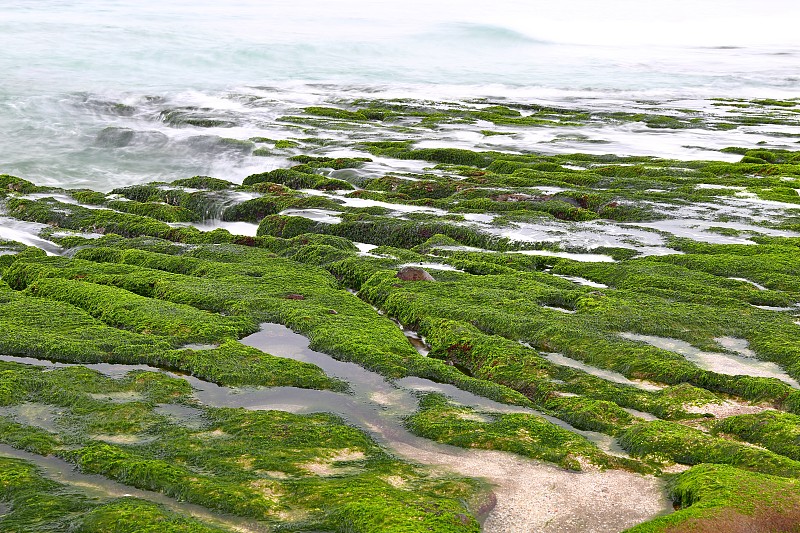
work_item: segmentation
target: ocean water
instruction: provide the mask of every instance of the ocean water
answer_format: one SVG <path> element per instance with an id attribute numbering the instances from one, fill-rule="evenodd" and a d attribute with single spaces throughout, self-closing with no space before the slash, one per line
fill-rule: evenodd
<path id="1" fill-rule="evenodd" d="M 118 185 L 207 174 L 238 181 L 251 172 L 278 167 L 283 161 L 215 147 L 209 136 L 243 139 L 257 135 L 287 138 L 287 130 L 274 119 L 313 104 L 342 102 L 362 97 L 463 101 L 478 97 L 596 109 L 627 110 L 663 106 L 711 111 L 707 97 L 788 98 L 800 94 L 800 43 L 794 23 L 800 19 L 800 3 L 789 1 L 614 1 L 566 0 L 559 2 L 499 0 L 490 4 L 476 1 L 295 1 L 121 0 L 3 0 L 0 9 L 0 170 L 43 184 L 110 189 Z M 754 144 L 772 132 L 740 129 L 730 132 L 689 131 L 670 136 L 629 127 L 579 132 L 604 139 L 605 146 L 581 147 L 585 151 L 662 155 L 668 157 L 725 157 L 712 151 L 725 146 Z M 163 123 L 162 111 L 182 106 L 202 107 L 233 119 L 233 128 L 177 128 Z M 551 132 L 531 132 L 515 145 L 493 148 L 532 151 L 552 140 Z M 463 132 L 424 139 L 435 145 L 475 146 L 477 140 Z M 136 141 L 121 146 L 100 134 L 108 126 L 137 131 Z M 578 151 L 568 143 L 560 149 Z"/>

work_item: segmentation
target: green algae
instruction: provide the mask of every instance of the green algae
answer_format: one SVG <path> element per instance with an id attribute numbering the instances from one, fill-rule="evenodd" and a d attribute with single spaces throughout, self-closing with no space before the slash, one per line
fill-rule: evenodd
<path id="1" fill-rule="evenodd" d="M 166 533 L 207 533 L 227 531 L 227 529 L 212 526 L 167 510 L 160 505 L 133 498 L 121 498 L 103 502 L 91 499 L 72 488 L 47 479 L 30 463 L 22 460 L 0 457 L 0 501 L 9 502 L 10 511 L 0 516 L 0 529 L 10 532 L 57 531 L 79 531 L 83 533 L 104 532 L 112 530 L 122 532 L 162 531 Z"/>
<path id="2" fill-rule="evenodd" d="M 175 343 L 206 342 L 239 338 L 255 331 L 257 326 L 239 317 L 226 317 L 198 310 L 190 306 L 159 301 L 137 295 L 123 289 L 76 280 L 67 280 L 51 278 L 38 281 L 28 286 L 27 292 L 35 296 L 68 303 L 83 309 L 106 324 L 111 326 L 145 335 L 171 336 Z"/>
<path id="3" fill-rule="evenodd" d="M 339 236 L 353 241 L 404 248 L 412 247 L 422 244 L 435 234 L 443 234 L 467 245 L 491 248 L 502 247 L 504 241 L 472 228 L 446 222 L 434 217 L 429 220 L 404 220 L 392 217 L 376 216 L 365 214 L 343 214 L 339 223 L 327 224 L 300 217 L 274 216 L 266 217 L 259 226 L 257 235 L 290 238 L 306 233 L 316 233 Z"/>
<path id="4" fill-rule="evenodd" d="M 64 362 L 99 362 L 144 363 L 190 373 L 216 383 L 235 385 L 281 385 L 341 390 L 344 386 L 341 382 L 328 378 L 314 365 L 268 355 L 235 342 L 235 338 L 257 329 L 257 323 L 234 317 L 225 317 L 182 305 L 141 297 L 122 289 L 83 282 L 52 278 L 38 281 L 30 292 L 38 292 L 40 296 L 32 297 L 9 290 L 0 292 L 0 323 L 7 333 L 0 342 L 0 351 L 7 354 L 37 357 Z M 218 342 L 220 346 L 212 350 L 179 349 L 186 342 Z M 59 299 L 42 298 L 50 291 Z M 71 299 L 88 310 L 67 303 Z"/>
<path id="5" fill-rule="evenodd" d="M 331 180 L 316 174 L 297 170 L 298 166 L 288 169 L 278 169 L 263 173 L 250 175 L 244 179 L 243 184 L 251 186 L 262 183 L 271 183 L 283 185 L 292 189 L 353 189 L 352 185 L 342 180 Z"/>
<path id="6" fill-rule="evenodd" d="M 8 210 L 15 216 L 23 220 L 48 224 L 56 227 L 88 232 L 105 233 L 114 233 L 124 236 L 135 236 L 146 235 L 180 241 L 202 238 L 199 230 L 184 227 L 175 228 L 164 222 L 158 221 L 146 216 L 118 212 L 107 209 L 92 209 L 45 199 L 36 201 L 12 198 L 8 202 Z"/>
<path id="7" fill-rule="evenodd" d="M 527 273 L 480 276 L 461 275 L 449 283 L 435 284 L 396 283 L 388 273 L 374 275 L 360 291 L 365 297 L 405 324 L 419 325 L 430 319 L 448 318 L 470 323 L 485 333 L 498 334 L 509 339 L 529 342 L 533 347 L 546 352 L 557 352 L 599 367 L 614 370 L 632 378 L 646 379 L 669 384 L 688 383 L 714 391 L 738 395 L 751 400 L 795 403 L 787 401 L 793 389 L 775 379 L 722 375 L 700 369 L 676 353 L 624 341 L 615 332 L 646 330 L 655 335 L 685 337 L 702 325 L 709 344 L 716 337 L 727 335 L 754 339 L 754 329 L 766 327 L 758 309 L 748 310 L 754 317 L 749 325 L 741 307 L 733 308 L 727 316 L 716 307 L 682 303 L 637 293 L 600 291 L 572 286 L 566 288 L 563 280 L 541 273 Z M 576 314 L 553 318 L 552 312 L 543 305 L 578 309 Z M 709 325 L 717 323 L 719 333 L 708 335 Z M 785 364 L 790 353 L 783 349 L 781 360 Z M 788 320 L 785 329 L 787 336 L 794 326 Z M 775 322 L 770 322 L 769 329 L 776 330 Z"/>
<path id="8" fill-rule="evenodd" d="M 209 108 L 202 108 L 194 106 L 187 106 L 183 107 L 170 109 L 165 109 L 160 112 L 160 119 L 167 124 L 174 127 L 182 127 L 191 126 L 205 128 L 225 127 L 230 128 L 236 126 L 236 122 L 230 120 L 225 118 L 216 117 L 211 114 L 213 110 Z"/>
<path id="9" fill-rule="evenodd" d="M 765 411 L 757 414 L 732 416 L 715 423 L 712 427 L 712 432 L 716 434 L 732 435 L 744 441 L 762 446 L 774 452 L 796 460 L 800 460 L 800 416 L 776 411 Z"/>
<path id="10" fill-rule="evenodd" d="M 406 419 L 406 426 L 416 434 L 436 441 L 461 447 L 508 451 L 534 459 L 552 462 L 570 470 L 581 470 L 580 460 L 607 467 L 631 466 L 633 464 L 605 454 L 583 437 L 534 415 L 528 414 L 497 414 L 479 413 L 475 409 L 453 405 L 443 396 L 436 394 L 428 394 L 421 399 L 419 411 Z"/>
<path id="11" fill-rule="evenodd" d="M 259 263 L 225 263 L 203 260 L 180 260 L 168 255 L 138 251 L 124 255 L 104 254 L 101 260 L 143 264 L 95 263 L 80 259 L 67 260 L 51 258 L 39 263 L 18 261 L 5 277 L 19 288 L 26 287 L 40 278 L 59 278 L 76 279 L 93 284 L 111 285 L 137 295 L 229 315 L 217 320 L 245 325 L 234 334 L 242 336 L 258 322 L 279 322 L 299 331 L 311 339 L 312 346 L 343 360 L 358 362 L 389 377 L 416 375 L 481 391 L 503 401 L 520 401 L 520 396 L 503 387 L 470 378 L 444 363 L 421 357 L 391 321 L 374 313 L 370 306 L 338 287 L 334 278 L 326 271 L 277 257 L 263 257 Z M 186 335 L 186 342 L 213 341 L 214 333 L 204 337 Z M 215 338 L 221 342 L 227 338 L 226 328 Z M 76 255 L 84 258 L 93 252 L 85 251 Z M 128 355 L 124 362 L 141 360 Z"/>
<path id="12" fill-rule="evenodd" d="M 180 187 L 214 190 L 224 190 L 233 188 L 234 184 L 228 181 L 206 176 L 195 176 L 190 178 L 180 179 L 173 181 L 172 185 Z"/>
<path id="13" fill-rule="evenodd" d="M 738 527 L 742 530 L 752 530 L 765 527 L 775 531 L 792 531 L 798 520 L 797 510 L 800 506 L 797 481 L 745 471 L 730 466 L 711 464 L 701 464 L 677 476 L 672 483 L 671 493 L 673 498 L 680 507 L 676 513 L 657 518 L 626 531 L 633 533 L 647 533 L 704 530 L 723 527 Z"/>
<path id="14" fill-rule="evenodd" d="M 636 456 L 650 456 L 679 463 L 693 465 L 704 463 L 728 464 L 766 474 L 791 478 L 800 477 L 800 462 L 782 456 L 774 453 L 744 444 L 709 435 L 697 429 L 669 421 L 654 421 L 641 423 L 631 427 L 621 435 L 619 441 L 622 446 Z"/>
<path id="15" fill-rule="evenodd" d="M 84 473 L 99 474 L 135 487 L 158 492 L 211 509 L 277 524 L 323 528 L 338 531 L 428 531 L 478 531 L 477 525 L 462 503 L 479 488 L 473 481 L 450 477 L 434 477 L 386 455 L 372 440 L 331 414 L 297 415 L 275 411 L 255 412 L 229 408 L 203 409 L 203 427 L 196 429 L 173 424 L 153 408 L 163 401 L 186 401 L 185 381 L 147 372 L 133 373 L 122 379 L 111 379 L 80 367 L 48 371 L 6 362 L 4 367 L 19 375 L 28 399 L 60 406 L 71 414 L 60 417 L 58 435 L 0 418 L 2 441 L 41 454 L 55 454 L 78 465 Z M 105 402 L 102 397 L 130 390 L 143 392 L 145 400 L 118 404 Z M 119 436 L 149 434 L 151 439 L 129 443 Z"/>

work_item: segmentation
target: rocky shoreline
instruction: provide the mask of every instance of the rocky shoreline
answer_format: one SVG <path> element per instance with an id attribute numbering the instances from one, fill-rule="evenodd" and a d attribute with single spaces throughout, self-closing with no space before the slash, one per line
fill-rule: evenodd
<path id="1" fill-rule="evenodd" d="M 723 130 L 750 124 L 794 125 L 793 102 L 732 102 L 749 110 L 726 118 L 611 115 L 497 102 L 470 109 L 375 100 L 337 107 L 311 107 L 280 121 L 311 129 L 316 137 L 219 139 L 275 163 L 238 183 L 205 176 L 119 187 L 111 191 L 41 186 L 17 176 L 0 175 L 0 443 L 28 454 L 0 454 L 0 527 L 22 531 L 57 530 L 77 523 L 80 531 L 103 531 L 113 522 L 123 532 L 158 523 L 161 531 L 520 531 L 672 532 L 735 525 L 797 523 L 800 428 L 800 281 L 800 154 L 789 147 L 725 147 L 729 161 L 437 147 L 416 139 L 417 129 L 486 128 L 485 138 L 506 134 L 505 129 L 568 128 L 572 122 L 629 121 L 649 128 Z M 64 461 L 83 472 L 139 489 L 134 497 L 88 493 L 77 482 L 53 477 L 35 457 Z M 217 128 L 197 110 L 173 110 L 162 119 L 176 128 Z M 323 131 L 350 131 L 346 145 L 325 146 Z M 200 514 L 147 497 L 147 491 L 209 511 Z M 393 130 L 385 139 L 357 135 L 359 129 Z M 131 136 L 105 131 L 111 147 Z"/>

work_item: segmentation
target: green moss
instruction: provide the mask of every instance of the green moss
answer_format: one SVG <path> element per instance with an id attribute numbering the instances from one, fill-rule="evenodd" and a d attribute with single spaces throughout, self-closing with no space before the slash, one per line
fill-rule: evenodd
<path id="1" fill-rule="evenodd" d="M 136 487 L 156 491 L 212 509 L 290 527 L 370 532 L 377 528 L 388 531 L 475 531 L 479 529 L 462 502 L 470 499 L 480 485 L 461 478 L 437 477 L 386 456 L 366 435 L 330 414 L 298 415 L 275 411 L 246 411 L 242 409 L 201 409 L 201 426 L 176 424 L 155 411 L 156 402 L 187 401 L 188 389 L 183 380 L 146 372 L 133 373 L 117 381 L 79 367 L 48 371 L 12 363 L 2 364 L 19 375 L 26 400 L 56 406 L 67 412 L 58 419 L 58 435 L 1 419 L 2 441 L 43 454 L 54 453 L 77 464 L 86 473 L 97 473 Z M 116 500 L 113 505 L 92 515 L 92 524 L 113 519 L 114 513 L 121 513 L 120 520 L 128 520 Z M 112 444 L 101 440 L 144 433 L 152 438 L 134 445 Z M 121 392 L 140 391 L 146 395 L 142 400 L 117 402 L 106 400 Z M 4 476 L 9 476 L 5 469 L 0 475 L 0 499 L 4 499 Z M 59 445 L 63 439 L 71 444 L 68 448 Z M 402 483 L 389 483 L 398 478 Z"/>
<path id="2" fill-rule="evenodd" d="M 288 234 L 282 230 L 283 221 L 278 219 L 265 219 L 266 228 L 258 234 L 289 237 L 309 232 L 321 233 L 348 238 L 353 241 L 404 248 L 409 248 L 422 244 L 435 234 L 443 234 L 453 239 L 469 245 L 493 248 L 505 246 L 506 241 L 483 233 L 473 228 L 449 223 L 439 218 L 428 220 L 405 220 L 389 217 L 366 215 L 355 215 L 343 214 L 341 223 L 333 224 L 315 223 L 305 218 L 306 222 L 290 222 L 298 225 L 297 229 L 292 228 L 292 232 Z"/>
<path id="3" fill-rule="evenodd" d="M 312 188 L 321 177 L 310 174 L 290 169 L 277 169 L 268 172 L 250 175 L 244 179 L 243 185 L 252 185 L 263 182 L 278 183 L 294 189 Z"/>
<path id="4" fill-rule="evenodd" d="M 255 156 L 264 157 L 270 157 L 274 155 L 272 151 L 272 150 L 265 148 L 260 148 L 254 149 L 251 155 Z"/>
<path id="5" fill-rule="evenodd" d="M 279 140 L 275 142 L 274 147 L 277 149 L 285 149 L 299 147 L 301 143 L 291 140 Z"/>
<path id="6" fill-rule="evenodd" d="M 284 385 L 342 390 L 344 386 L 341 382 L 326 377 L 321 370 L 313 365 L 276 357 L 242 345 L 232 340 L 256 329 L 257 322 L 238 317 L 225 317 L 184 305 L 142 297 L 122 289 L 79 281 L 49 278 L 37 280 L 28 290 L 39 297 L 31 297 L 9 291 L 0 305 L 0 323 L 8 334 L 0 342 L 0 348 L 4 353 L 45 358 L 70 362 L 96 362 L 145 363 L 191 373 L 206 380 L 229 385 Z M 211 342 L 221 344 L 217 349 L 199 351 L 175 348 L 187 342 Z M 2 387 L 0 397 L 7 402 L 15 398 L 13 388 Z M 52 270 L 49 274 L 85 276 L 77 272 Z"/>
<path id="7" fill-rule="evenodd" d="M 147 217 L 166 222 L 189 222 L 201 220 L 199 216 L 190 210 L 180 206 L 174 206 L 156 202 L 149 202 L 143 203 L 132 201 L 110 201 L 105 204 L 110 208 L 115 210 Z"/>
<path id="8" fill-rule="evenodd" d="M 341 128 L 374 139 L 378 121 L 394 121 L 391 134 L 414 140 L 372 141 L 355 145 L 381 157 L 429 161 L 438 171 L 372 176 L 360 169 L 368 159 L 298 155 L 294 167 L 249 176 L 242 187 L 207 176 L 117 189 L 127 203 L 92 191 L 43 189 L 9 176 L 2 190 L 9 216 L 51 225 L 42 235 L 74 250 L 74 258 L 50 258 L 14 243 L 1 243 L 0 272 L 0 352 L 62 361 L 148 363 L 223 384 L 345 389 L 313 366 L 270 356 L 236 341 L 265 321 L 283 324 L 309 337 L 313 348 L 395 378 L 415 375 L 454 385 L 500 401 L 530 406 L 578 427 L 617 436 L 646 461 L 718 462 L 789 476 L 796 476 L 795 421 L 788 413 L 762 414 L 712 421 L 686 411 L 733 396 L 800 413 L 800 393 L 779 380 L 720 374 L 701 369 L 678 353 L 622 338 L 625 332 L 679 339 L 705 351 L 721 351 L 720 336 L 746 340 L 758 359 L 779 364 L 792 376 L 800 376 L 795 318 L 754 306 L 788 307 L 800 300 L 798 240 L 747 235 L 756 245 L 715 245 L 670 238 L 666 244 L 683 254 L 638 258 L 635 250 L 604 249 L 617 263 L 584 263 L 553 257 L 503 253 L 525 246 L 502 240 L 467 222 L 470 213 L 494 213 L 494 228 L 522 222 L 559 225 L 558 220 L 652 220 L 679 206 L 730 199 L 736 192 L 719 186 L 741 187 L 762 198 L 794 204 L 800 169 L 795 151 L 731 148 L 743 162 L 673 161 L 653 157 L 576 154 L 551 155 L 413 147 L 423 129 L 483 121 L 520 128 L 593 123 L 641 122 L 656 128 L 725 128 L 744 124 L 789 123 L 789 112 L 725 117 L 725 122 L 685 110 L 654 113 L 603 113 L 483 100 L 464 104 L 365 100 L 306 111 L 301 127 Z M 410 523 L 435 531 L 476 530 L 461 503 L 475 493 L 475 485 L 462 479 L 435 479 L 384 455 L 374 443 L 336 419 L 203 410 L 201 431 L 181 426 L 154 411 L 155 402 L 192 402 L 184 382 L 153 373 L 136 373 L 124 381 L 109 381 L 77 368 L 39 373 L 1 364 L 0 401 L 8 415 L 1 430 L 6 442 L 42 453 L 59 453 L 107 475 L 235 513 L 261 517 L 280 528 L 356 531 L 401 530 Z M 575 468 L 576 457 L 590 457 L 595 463 L 645 471 L 644 462 L 610 459 L 577 436 L 528 415 L 488 415 L 429 398 L 410 420 L 415 430 L 447 443 L 508 450 Z M 350 183 L 322 176 L 330 169 L 361 187 L 352 197 L 442 209 L 445 215 L 409 211 L 400 218 L 384 207 L 356 209 L 298 189 L 351 189 Z M 212 218 L 261 222 L 257 238 L 174 227 L 167 222 Z M 61 411 L 54 432 L 27 427 L 12 415 L 31 402 Z M 453 266 L 461 271 L 433 271 L 435 283 L 404 282 L 394 277 L 401 263 L 430 261 Z M 597 372 L 554 364 L 546 353 L 556 352 L 586 365 L 668 385 L 658 391 Z M 370 303 L 424 336 L 432 349 L 429 357 L 421 357 L 391 320 L 374 312 Z M 336 225 L 277 214 L 288 208 L 324 208 L 341 214 Z M 218 120 L 210 109 L 165 110 L 176 126 Z M 111 209 L 90 209 L 49 199 L 21 199 L 19 193 L 46 191 Z M 249 153 L 255 143 L 206 137 L 209 147 Z M 106 233 L 100 240 L 58 236 L 60 229 Z M 311 138 L 302 145 L 355 148 L 345 142 Z M 304 465 L 321 462 L 336 475 L 315 477 Z M 601 289 L 580 285 L 558 276 L 582 277 L 609 286 Z M 333 460 L 344 447 L 363 452 L 362 459 Z M 644 423 L 627 408 L 654 414 L 666 420 Z M 375 243 L 374 257 L 359 253 L 353 242 Z M 187 341 L 213 344 L 209 351 L 181 348 Z M 298 148 L 294 143 L 256 139 L 282 150 Z M 788 219 L 767 224 L 792 229 L 796 221 Z M 768 288 L 764 291 L 731 277 L 745 278 Z M 561 249 L 546 243 L 530 243 L 529 248 Z M 761 450 L 732 439 L 748 440 L 772 451 Z M 243 191 L 262 196 L 240 202 Z M 672 420 L 707 428 L 709 434 Z"/>
<path id="9" fill-rule="evenodd" d="M 762 446 L 774 452 L 796 460 L 800 460 L 800 416 L 776 411 L 765 411 L 757 414 L 732 416 L 715 423 L 712 427 L 713 433 L 731 435 L 742 440 Z"/>
<path id="10" fill-rule="evenodd" d="M 194 375 L 207 381 L 232 386 L 258 385 L 263 386 L 290 386 L 318 389 L 347 390 L 347 385 L 324 375 L 319 368 L 312 364 L 271 356 L 261 351 L 233 341 L 227 341 L 217 348 L 204 350 L 194 350 L 188 349 L 168 351 L 154 356 L 150 363 L 159 367 L 178 370 L 191 369 Z"/>
<path id="11" fill-rule="evenodd" d="M 450 363 L 466 369 L 475 377 L 500 383 L 525 394 L 538 409 L 563 419 L 579 428 L 615 434 L 634 421 L 633 417 L 618 406 L 632 408 L 670 418 L 688 416 L 681 406 L 698 398 L 697 394 L 678 393 L 684 386 L 666 389 L 655 393 L 624 385 L 616 384 L 573 369 L 552 364 L 530 349 L 498 336 L 485 335 L 471 325 L 448 320 L 425 321 L 420 329 L 432 347 L 431 356 L 444 358 Z M 562 397 L 559 392 L 581 395 L 578 397 Z M 703 403 L 716 399 L 705 395 Z"/>
<path id="12" fill-rule="evenodd" d="M 591 365 L 614 370 L 632 378 L 647 379 L 669 384 L 689 383 L 709 390 L 739 395 L 750 400 L 782 402 L 788 398 L 792 388 L 776 379 L 720 375 L 700 369 L 677 353 L 627 341 L 618 336 L 618 331 L 633 331 L 647 334 L 692 339 L 705 338 L 707 347 L 717 347 L 714 338 L 727 335 L 757 340 L 762 339 L 753 328 L 769 328 L 780 338 L 794 330 L 794 325 L 787 322 L 778 329 L 774 321 L 760 316 L 761 310 L 736 306 L 726 308 L 715 305 L 704 294 L 702 302 L 677 303 L 672 293 L 651 296 L 635 291 L 597 291 L 587 287 L 579 287 L 549 275 L 531 272 L 488 276 L 456 276 L 448 283 L 425 284 L 397 283 L 389 273 L 374 276 L 362 287 L 360 294 L 405 324 L 424 326 L 434 320 L 446 318 L 472 324 L 484 333 L 497 334 L 514 341 L 526 341 L 541 351 L 558 352 Z M 578 310 L 575 314 L 565 315 L 542 307 L 555 306 Z M 794 361 L 792 351 L 785 348 L 779 352 L 782 362 Z M 582 264 L 581 269 L 595 268 L 590 264 Z M 781 341 L 780 346 L 792 346 L 787 341 Z"/>
<path id="13" fill-rule="evenodd" d="M 101 233 L 114 233 L 129 237 L 146 235 L 180 241 L 202 240 L 201 232 L 194 228 L 174 228 L 166 223 L 157 221 L 146 216 L 123 213 L 102 209 L 91 209 L 46 199 L 37 201 L 13 199 L 8 202 L 9 211 L 16 217 L 25 220 L 43 223 L 58 227 L 81 231 Z"/>
<path id="14" fill-rule="evenodd" d="M 227 127 L 233 127 L 238 124 L 230 120 L 212 115 L 213 110 L 209 108 L 202 108 L 191 106 L 161 110 L 160 115 L 161 120 L 171 126 L 179 127 L 192 126 L 204 128 Z"/>
<path id="15" fill-rule="evenodd" d="M 356 121 L 366 121 L 368 117 L 359 111 L 350 111 L 342 109 L 329 107 L 304 107 L 304 112 L 311 115 L 326 117 L 337 119 Z"/>
<path id="16" fill-rule="evenodd" d="M 319 157 L 304 155 L 290 157 L 289 159 L 314 169 L 321 168 L 331 168 L 335 170 L 339 170 L 353 168 L 359 168 L 363 166 L 365 162 L 371 162 L 372 160 L 368 158 L 359 157 L 355 158 L 341 158 Z"/>
<path id="17" fill-rule="evenodd" d="M 305 218 L 301 216 L 273 215 L 265 217 L 260 223 L 257 232 L 257 236 L 271 236 L 285 238 L 292 238 L 309 232 L 317 228 L 318 223 L 310 219 Z"/>
<path id="18" fill-rule="evenodd" d="M 12 192 L 26 194 L 36 192 L 39 188 L 30 182 L 20 178 L 6 174 L 0 174 L 0 194 L 4 195 Z"/>
<path id="19" fill-rule="evenodd" d="M 207 176 L 194 176 L 194 177 L 176 180 L 172 182 L 173 186 L 192 188 L 211 190 L 213 191 L 230 189 L 236 186 L 234 183 L 224 180 Z"/>
<path id="20" fill-rule="evenodd" d="M 49 480 L 42 476 L 32 464 L 21 460 L 0 458 L 0 500 L 11 503 L 11 511 L 0 517 L 0 527 L 6 532 L 60 531 L 78 531 L 82 533 L 99 533 L 113 530 L 122 533 L 137 533 L 153 531 L 168 533 L 187 533 L 192 532 L 205 533 L 220 532 L 224 530 L 166 510 L 161 506 L 134 498 L 122 498 L 104 502 L 91 499 L 75 490 Z"/>
<path id="21" fill-rule="evenodd" d="M 78 190 L 73 190 L 69 191 L 69 195 L 71 196 L 80 203 L 92 205 L 103 205 L 108 199 L 106 194 L 86 189 L 80 189 Z"/>
<path id="22" fill-rule="evenodd" d="M 794 107 L 798 105 L 797 101 L 784 100 L 768 99 L 761 99 L 759 100 L 752 100 L 753 105 L 754 104 L 766 106 L 789 107 Z"/>
<path id="23" fill-rule="evenodd" d="M 650 456 L 679 463 L 694 465 L 702 463 L 711 463 L 726 464 L 766 474 L 795 478 L 800 475 L 800 462 L 789 459 L 771 452 L 713 436 L 696 429 L 672 422 L 664 421 L 653 421 L 636 425 L 625 431 L 620 437 L 619 442 L 627 450 L 637 456 Z"/>
<path id="24" fill-rule="evenodd" d="M 443 148 L 409 149 L 409 144 L 399 143 L 390 144 L 386 142 L 370 142 L 362 144 L 364 148 L 371 153 L 378 156 L 386 156 L 401 159 L 416 159 L 439 163 L 458 165 L 467 165 L 479 167 L 486 167 L 491 161 L 490 157 L 483 153 L 468 150 L 452 148 Z"/>
<path id="25" fill-rule="evenodd" d="M 48 455 L 54 452 L 61 444 L 60 439 L 41 429 L 23 425 L 15 422 L 6 417 L 0 416 L 0 442 L 14 447 L 20 449 L 43 455 Z"/>
<path id="26" fill-rule="evenodd" d="M 694 467 L 676 477 L 672 483 L 671 493 L 673 498 L 681 507 L 676 513 L 660 517 L 628 530 L 629 533 L 651 533 L 704 530 L 723 528 L 739 528 L 743 531 L 752 531 L 764 527 L 776 531 L 792 531 L 797 524 L 800 501 L 797 481 L 744 471 L 730 466 L 703 464 Z"/>
<path id="27" fill-rule="evenodd" d="M 90 443 L 82 448 L 64 453 L 66 457 L 77 462 L 85 472 L 99 473 L 138 487 L 158 491 L 212 508 L 240 515 L 275 521 L 280 509 L 296 509 L 307 521 L 336 523 L 336 518 L 347 517 L 356 508 L 368 508 L 401 516 L 406 524 L 410 517 L 423 522 L 420 526 L 425 530 L 431 522 L 443 519 L 440 512 L 430 516 L 424 511 L 432 505 L 446 510 L 454 531 L 473 531 L 456 518 L 465 511 L 457 501 L 446 496 L 452 489 L 442 492 L 435 485 L 441 481 L 426 480 L 407 467 L 384 458 L 372 444 L 355 430 L 326 415 L 300 417 L 278 412 L 249 413 L 239 410 L 213 410 L 211 426 L 201 433 L 172 432 L 170 440 L 134 451 L 103 443 Z M 310 476 L 306 465 L 343 451 L 352 454 L 366 452 L 367 462 L 357 459 L 361 469 L 330 479 Z M 395 489 L 380 478 L 392 474 L 415 479 L 413 488 Z M 356 524 L 370 524 L 377 520 L 390 525 L 395 520 L 382 515 L 374 517 L 352 516 Z M 338 492 L 347 496 L 333 500 L 323 509 L 317 504 L 318 498 Z M 271 474 L 265 478 L 257 472 L 289 472 L 294 479 L 279 481 Z M 210 474 L 199 474 L 191 470 L 190 465 L 202 466 Z M 466 496 L 473 488 L 462 484 L 460 490 Z M 356 531 L 371 531 L 370 526 L 356 526 Z"/>
<path id="28" fill-rule="evenodd" d="M 507 451 L 535 459 L 551 462 L 572 470 L 581 470 L 580 460 L 584 459 L 605 467 L 621 465 L 616 458 L 606 455 L 583 437 L 549 422 L 542 418 L 531 414 L 496 414 L 480 413 L 471 408 L 454 406 L 443 395 L 429 394 L 422 398 L 419 411 L 406 419 L 406 426 L 416 434 L 440 442 L 466 448 L 477 448 Z"/>
<path id="29" fill-rule="evenodd" d="M 76 531 L 83 533 L 113 531 L 121 533 L 140 533 L 150 527 L 152 532 L 177 533 L 207 533 L 225 531 L 225 529 L 202 523 L 192 518 L 179 516 L 164 510 L 161 506 L 151 503 L 129 498 L 124 498 L 93 509 L 85 515 Z"/>
<path id="30" fill-rule="evenodd" d="M 265 217 L 269 215 L 273 215 L 295 204 L 297 200 L 293 197 L 288 195 L 284 197 L 268 197 L 252 199 L 235 205 L 226 209 L 223 213 L 222 220 L 231 221 L 245 221 L 254 223 L 258 223 Z"/>
<path id="31" fill-rule="evenodd" d="M 196 309 L 190 306 L 159 301 L 137 295 L 123 289 L 79 281 L 49 278 L 40 280 L 28 286 L 27 291 L 32 295 L 68 303 L 81 308 L 108 325 L 146 335 L 169 336 L 173 338 L 175 343 L 215 341 L 241 337 L 255 331 L 258 327 L 253 323 L 240 317 L 226 317 Z"/>

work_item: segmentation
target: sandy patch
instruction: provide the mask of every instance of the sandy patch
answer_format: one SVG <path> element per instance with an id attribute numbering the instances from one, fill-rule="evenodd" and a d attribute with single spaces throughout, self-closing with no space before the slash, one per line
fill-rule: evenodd
<path id="1" fill-rule="evenodd" d="M 359 468 L 342 468 L 335 463 L 363 460 L 365 456 L 364 452 L 350 449 L 344 449 L 339 451 L 333 456 L 319 459 L 315 461 L 304 463 L 298 466 L 303 469 L 315 475 L 322 476 L 340 475 L 351 472 L 355 472 Z"/>
<path id="2" fill-rule="evenodd" d="M 276 501 L 282 493 L 280 485 L 274 481 L 265 479 L 260 479 L 250 482 L 249 486 L 259 492 L 266 499 Z"/>
<path id="3" fill-rule="evenodd" d="M 493 421 L 492 417 L 473 412 L 460 412 L 456 414 L 456 417 L 462 420 L 472 421 L 476 422 L 485 423 L 489 423 Z"/>
<path id="4" fill-rule="evenodd" d="M 132 391 L 124 391 L 120 392 L 96 393 L 89 393 L 88 396 L 96 400 L 104 401 L 108 401 L 112 403 L 125 403 L 141 401 L 145 399 L 144 395 L 138 392 Z"/>
<path id="5" fill-rule="evenodd" d="M 156 439 L 153 437 L 147 437 L 140 435 L 116 435 L 96 434 L 90 436 L 91 439 L 105 442 L 110 444 L 131 445 L 146 443 Z"/>
<path id="6" fill-rule="evenodd" d="M 277 479 L 288 479 L 289 475 L 284 472 L 280 471 L 272 471 L 256 470 L 261 475 Z"/>
<path id="7" fill-rule="evenodd" d="M 556 397 L 563 397 L 567 398 L 568 397 L 576 397 L 580 396 L 578 394 L 560 391 L 552 391 L 552 395 Z"/>
<path id="8" fill-rule="evenodd" d="M 665 493 L 664 482 L 658 478 L 617 470 L 586 472 L 574 472 L 502 452 L 478 450 L 461 450 L 454 448 L 449 453 L 438 449 L 424 449 L 410 444 L 392 443 L 395 451 L 411 459 L 430 465 L 437 465 L 460 475 L 483 478 L 493 484 L 498 503 L 487 518 L 483 529 L 485 533 L 555 532 L 594 533 L 615 533 L 645 521 L 657 515 L 672 511 L 672 506 Z"/>
<path id="9" fill-rule="evenodd" d="M 691 468 L 691 466 L 682 464 L 675 463 L 675 464 L 668 466 L 660 468 L 664 473 L 675 474 L 681 473 L 686 471 Z"/>
<path id="10" fill-rule="evenodd" d="M 720 404 L 716 403 L 711 403 L 700 406 L 696 406 L 687 404 L 682 407 L 689 413 L 702 414 L 708 413 L 713 415 L 715 418 L 720 419 L 738 415 L 751 414 L 756 414 L 768 410 L 773 410 L 772 407 L 761 405 L 753 405 L 732 400 L 726 400 Z"/>
<path id="11" fill-rule="evenodd" d="M 17 405 L 0 407 L 0 416 L 11 416 L 18 422 L 25 425 L 37 427 L 53 433 L 58 432 L 59 428 L 56 422 L 59 416 L 63 414 L 65 410 L 60 410 L 52 406 L 33 402 L 27 402 Z"/>
<path id="12" fill-rule="evenodd" d="M 252 470 L 254 463 L 254 458 L 250 456 L 242 456 L 235 459 L 234 463 L 243 469 L 248 470 Z"/>
<path id="13" fill-rule="evenodd" d="M 402 488 L 406 486 L 406 481 L 402 477 L 398 476 L 389 476 L 383 479 L 390 485 L 396 488 Z"/>
<path id="14" fill-rule="evenodd" d="M 198 433 L 193 434 L 195 437 L 203 439 L 208 439 L 223 438 L 229 436 L 225 432 L 220 429 L 216 429 L 216 430 Z"/>

